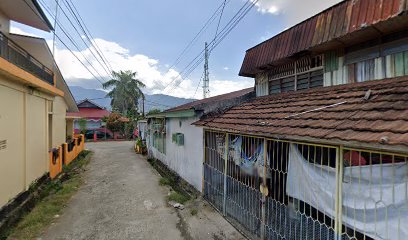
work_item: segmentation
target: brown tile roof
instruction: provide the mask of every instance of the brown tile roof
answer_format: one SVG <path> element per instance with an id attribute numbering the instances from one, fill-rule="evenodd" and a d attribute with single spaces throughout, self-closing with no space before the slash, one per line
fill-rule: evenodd
<path id="1" fill-rule="evenodd" d="M 260 69 L 281 60 L 292 56 L 303 51 L 311 50 L 315 47 L 330 43 L 335 43 L 337 38 L 344 43 L 353 34 L 355 39 L 363 41 L 365 36 L 363 32 L 374 34 L 377 30 L 384 33 L 398 29 L 402 30 L 406 29 L 406 22 L 399 21 L 390 22 L 387 24 L 383 23 L 407 11 L 408 6 L 405 3 L 406 0 L 345 0 L 279 34 L 268 40 L 248 50 L 247 50 L 240 72 L 241 76 L 253 77 Z M 368 28 L 373 25 L 375 25 L 376 30 Z"/>
<path id="2" fill-rule="evenodd" d="M 243 96 L 252 92 L 254 92 L 254 88 L 252 87 L 233 92 L 208 98 L 200 100 L 195 101 L 175 107 L 164 111 L 165 113 L 170 112 L 174 112 L 187 110 L 191 109 L 200 110 L 203 105 L 210 104 L 218 102 L 232 99 Z"/>
<path id="3" fill-rule="evenodd" d="M 318 88 L 263 97 L 259 97 L 246 103 L 234 107 L 217 117 L 204 119 L 195 123 L 196 125 L 211 128 L 242 133 L 266 136 L 279 136 L 293 139 L 297 137 L 371 143 L 381 143 L 383 138 L 388 140 L 383 145 L 403 145 L 408 146 L 408 76 L 399 78 L 373 81 L 338 86 Z M 365 100 L 367 92 L 371 92 L 369 99 Z"/>

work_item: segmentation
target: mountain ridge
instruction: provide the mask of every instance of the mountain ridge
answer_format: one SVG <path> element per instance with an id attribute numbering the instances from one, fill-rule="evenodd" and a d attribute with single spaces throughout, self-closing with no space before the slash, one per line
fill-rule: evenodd
<path id="1" fill-rule="evenodd" d="M 164 110 L 184 104 L 197 100 L 193 99 L 180 98 L 167 95 L 163 94 L 145 94 L 145 111 L 146 113 L 153 109 L 157 109 Z M 79 86 L 69 86 L 72 93 L 76 102 L 78 102 L 85 99 L 89 99 L 93 101 L 99 105 L 109 110 L 111 109 L 110 105 L 111 99 L 105 96 L 108 93 L 102 90 L 94 89 L 90 89 Z M 139 106 L 140 111 L 143 106 Z"/>

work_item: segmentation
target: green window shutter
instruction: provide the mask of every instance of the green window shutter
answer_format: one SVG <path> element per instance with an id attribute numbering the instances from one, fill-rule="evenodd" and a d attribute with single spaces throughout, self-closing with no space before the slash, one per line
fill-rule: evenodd
<path id="1" fill-rule="evenodd" d="M 184 134 L 180 133 L 178 133 L 177 136 L 177 145 L 182 146 L 184 145 Z"/>
<path id="2" fill-rule="evenodd" d="M 394 57 L 395 63 L 395 74 L 398 78 L 399 77 L 404 75 L 404 55 L 402 52 L 400 53 L 395 54 L 395 59 Z"/>
<path id="3" fill-rule="evenodd" d="M 408 75 L 408 51 L 405 51 L 404 54 L 404 69 L 405 75 Z"/>
<path id="4" fill-rule="evenodd" d="M 326 52 L 325 55 L 324 59 L 325 65 L 325 72 L 330 72 L 338 70 L 338 65 L 339 65 L 337 53 L 334 51 L 329 51 L 331 52 Z"/>
<path id="5" fill-rule="evenodd" d="M 184 134 L 182 133 L 173 133 L 172 136 L 172 142 L 179 146 L 183 146 L 184 144 Z"/>

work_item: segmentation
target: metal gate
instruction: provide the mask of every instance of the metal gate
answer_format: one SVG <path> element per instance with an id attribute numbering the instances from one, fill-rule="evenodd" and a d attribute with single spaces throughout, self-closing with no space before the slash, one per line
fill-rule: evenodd
<path id="1" fill-rule="evenodd" d="M 406 156 L 400 155 L 369 152 L 355 149 L 344 149 L 340 147 L 279 140 L 231 134 L 222 132 L 205 131 L 205 145 L 203 191 L 205 199 L 248 237 L 254 239 L 384 239 L 404 239 L 404 225 L 408 224 L 407 220 L 408 190 L 408 165 Z M 382 201 L 374 194 L 367 196 L 368 189 L 361 189 L 364 180 L 370 186 L 374 185 L 374 180 L 361 175 L 362 170 L 368 172 L 373 169 L 381 173 L 383 168 L 397 166 L 396 162 L 406 169 L 404 179 L 400 180 L 398 186 L 392 178 L 386 183 L 395 183 L 388 186 L 395 189 L 388 191 L 393 194 L 398 187 L 406 193 L 393 198 L 399 204 L 390 205 L 398 215 L 394 220 L 386 216 L 380 216 L 385 219 L 367 219 L 359 215 L 365 214 L 363 205 L 368 201 Z M 386 223 L 389 219 L 397 222 L 398 226 L 390 226 Z M 389 177 L 396 179 L 402 170 L 397 173 Z M 393 229 L 399 233 L 393 235 L 388 232 Z M 385 157 L 391 165 L 384 165 Z M 385 175 L 378 179 L 387 180 Z M 344 173 L 348 171 L 359 174 Z M 369 231 L 364 228 L 370 226 Z"/>

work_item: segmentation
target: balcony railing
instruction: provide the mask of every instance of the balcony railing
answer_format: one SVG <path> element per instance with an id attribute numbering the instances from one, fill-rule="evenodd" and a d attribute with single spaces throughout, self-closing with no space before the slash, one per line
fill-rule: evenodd
<path id="1" fill-rule="evenodd" d="M 32 56 L 25 50 L 6 36 L 6 35 L 0 32 L 0 57 L 1 57 L 14 64 L 44 81 L 51 85 L 54 85 L 53 72 Z"/>

